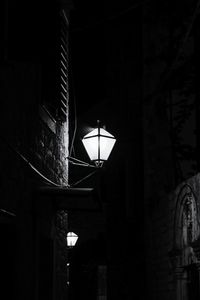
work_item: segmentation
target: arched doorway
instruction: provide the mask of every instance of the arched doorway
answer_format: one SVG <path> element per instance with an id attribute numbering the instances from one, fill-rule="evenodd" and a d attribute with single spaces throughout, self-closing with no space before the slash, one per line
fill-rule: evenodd
<path id="1" fill-rule="evenodd" d="M 200 231 L 198 210 L 197 199 L 195 194 L 191 186 L 187 184 L 183 184 L 179 189 L 176 201 L 176 206 L 174 224 L 174 232 L 173 249 L 171 253 L 171 257 L 173 261 L 177 295 L 177 300 L 189 300 L 200 299 L 200 254 Z"/>

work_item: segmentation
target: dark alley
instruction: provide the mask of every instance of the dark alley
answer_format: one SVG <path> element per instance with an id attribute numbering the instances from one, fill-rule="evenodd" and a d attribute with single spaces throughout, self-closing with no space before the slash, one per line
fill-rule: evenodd
<path id="1" fill-rule="evenodd" d="M 0 21 L 1 135 L 0 215 L 1 251 L 1 299 L 32 300 L 135 300 L 200 300 L 200 87 L 199 81 L 200 65 L 200 0 L 167 1 L 149 0 L 102 1 L 98 0 L 37 0 L 29 1 L 3 0 L 0 4 Z"/>

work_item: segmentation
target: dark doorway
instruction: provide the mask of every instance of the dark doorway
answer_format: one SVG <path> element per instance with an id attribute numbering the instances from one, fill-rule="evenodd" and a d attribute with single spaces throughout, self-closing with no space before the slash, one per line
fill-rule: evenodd
<path id="1" fill-rule="evenodd" d="M 192 265 L 188 266 L 188 300 L 200 299 L 200 294 L 199 277 L 199 272 L 197 268 L 196 264 L 190 264 Z"/>
<path id="2" fill-rule="evenodd" d="M 15 265 L 16 259 L 16 232 L 15 228 L 13 224 L 1 223 L 0 226 L 0 233 L 1 241 L 0 252 L 1 262 L 0 266 L 1 284 L 1 298 L 3 297 L 4 300 L 11 299 L 15 299 L 16 297 L 16 263 Z"/>

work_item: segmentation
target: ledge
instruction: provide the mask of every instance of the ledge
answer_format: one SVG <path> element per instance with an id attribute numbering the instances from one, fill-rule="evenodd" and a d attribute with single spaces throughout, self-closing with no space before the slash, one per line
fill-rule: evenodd
<path id="1" fill-rule="evenodd" d="M 96 211 L 96 212 L 101 210 L 100 200 L 98 196 L 97 191 L 92 188 L 78 188 L 56 187 L 47 187 L 46 186 L 38 188 L 37 192 L 39 193 L 39 197 L 40 201 L 46 201 L 51 202 L 55 209 L 63 209 L 77 211 Z"/>

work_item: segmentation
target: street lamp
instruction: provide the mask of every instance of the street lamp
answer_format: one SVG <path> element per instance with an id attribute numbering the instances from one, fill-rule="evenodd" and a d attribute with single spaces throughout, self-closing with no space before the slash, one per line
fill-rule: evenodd
<path id="1" fill-rule="evenodd" d="M 70 187 L 78 185 L 80 183 L 94 174 L 102 167 L 104 162 L 108 159 L 116 141 L 115 137 L 107 131 L 102 127 L 100 127 L 100 122 L 98 119 L 97 123 L 97 127 L 83 137 L 82 142 L 88 155 L 90 159 L 93 164 L 88 163 L 73 157 L 69 155 L 67 158 L 70 163 L 77 166 L 87 167 L 95 169 L 94 171 L 77 181 L 69 185 Z"/>
<path id="2" fill-rule="evenodd" d="M 74 247 L 78 239 L 78 235 L 77 235 L 73 232 L 68 232 L 67 235 L 66 239 L 67 243 L 67 247 L 72 248 Z"/>
<path id="3" fill-rule="evenodd" d="M 70 255 L 71 257 L 70 252 L 71 250 L 75 245 L 78 239 L 78 235 L 77 235 L 73 232 L 68 232 L 66 238 L 67 246 L 69 250 L 68 255 L 68 261 L 66 266 L 67 268 L 67 284 L 69 288 L 70 284 L 70 259 L 71 261 Z"/>
<path id="4" fill-rule="evenodd" d="M 102 127 L 100 127 L 100 122 L 98 119 L 97 123 L 97 127 L 84 136 L 82 140 L 83 145 L 90 159 L 95 164 L 91 164 L 70 156 L 67 157 L 70 163 L 76 165 L 95 168 L 99 168 L 102 167 L 103 163 L 108 159 L 116 141 L 115 137 L 107 131 Z"/>
<path id="5" fill-rule="evenodd" d="M 91 161 L 95 163 L 96 167 L 100 167 L 104 164 L 102 163 L 107 160 L 113 148 L 116 141 L 115 137 L 103 128 L 100 128 L 99 124 L 99 120 L 97 123 L 97 128 L 96 128 L 87 134 L 83 137 L 82 142 L 89 157 Z"/>

